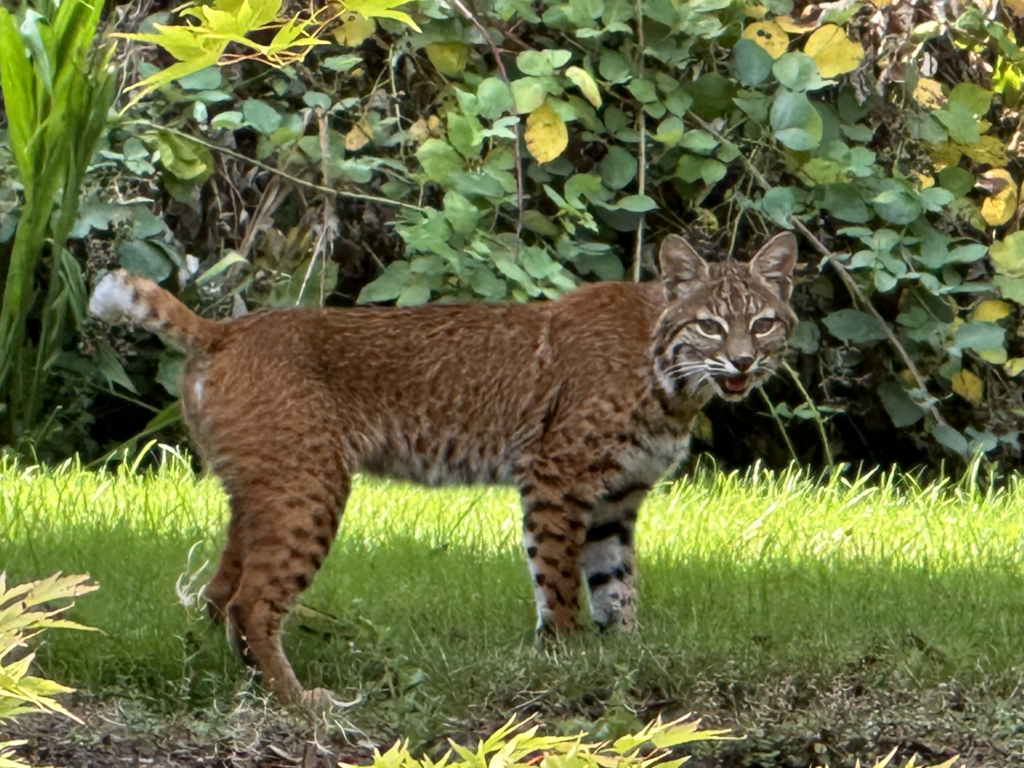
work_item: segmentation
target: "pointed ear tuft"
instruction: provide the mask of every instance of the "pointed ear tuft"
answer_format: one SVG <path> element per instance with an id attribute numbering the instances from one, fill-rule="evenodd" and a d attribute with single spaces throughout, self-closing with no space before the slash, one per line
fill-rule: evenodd
<path id="1" fill-rule="evenodd" d="M 797 261 L 798 249 L 797 239 L 792 232 L 783 232 L 770 239 L 753 257 L 749 263 L 751 273 L 760 276 L 776 293 L 782 301 L 789 302 L 793 287 L 793 272 Z"/>
<path id="2" fill-rule="evenodd" d="M 680 283 L 707 278 L 710 272 L 708 263 L 696 252 L 682 236 L 672 234 L 665 237 L 660 245 L 659 258 L 662 279 L 669 289 Z"/>

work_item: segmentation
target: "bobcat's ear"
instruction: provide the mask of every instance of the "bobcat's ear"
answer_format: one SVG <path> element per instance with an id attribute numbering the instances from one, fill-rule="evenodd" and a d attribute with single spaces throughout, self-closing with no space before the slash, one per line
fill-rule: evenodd
<path id="1" fill-rule="evenodd" d="M 671 296 L 678 284 L 708 278 L 710 272 L 708 263 L 696 252 L 681 235 L 670 234 L 664 238 L 660 246 L 659 259 L 662 279 L 667 293 Z"/>
<path id="2" fill-rule="evenodd" d="M 793 273 L 796 263 L 798 251 L 797 239 L 792 232 L 783 232 L 770 239 L 753 257 L 749 263 L 751 273 L 761 277 L 783 302 L 789 302 L 793 287 Z"/>

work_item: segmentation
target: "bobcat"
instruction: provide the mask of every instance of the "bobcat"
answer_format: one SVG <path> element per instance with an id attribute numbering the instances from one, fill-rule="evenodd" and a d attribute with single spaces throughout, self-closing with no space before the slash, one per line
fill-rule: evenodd
<path id="1" fill-rule="evenodd" d="M 310 584 L 331 546 L 356 470 L 435 485 L 446 483 L 514 484 L 522 495 L 523 537 L 537 608 L 537 630 L 569 631 L 577 627 L 582 582 L 587 583 L 593 620 L 601 627 L 627 631 L 634 626 L 637 599 L 633 539 L 637 510 L 653 483 L 687 451 L 694 416 L 713 396 L 739 401 L 776 370 L 797 320 L 789 304 L 798 243 L 790 232 L 774 236 L 748 263 L 707 263 L 679 235 L 666 236 L 659 251 L 662 282 L 638 284 L 611 282 L 584 285 L 549 303 L 437 304 L 413 308 L 289 309 L 260 312 L 226 323 L 200 318 L 158 285 L 120 270 L 103 276 L 90 299 L 89 312 L 109 322 L 130 321 L 188 353 L 179 384 L 183 417 L 201 454 L 231 497 L 227 542 L 205 594 L 212 616 L 226 623 L 230 640 L 282 703 L 322 704 L 326 691 L 304 691 L 281 648 L 281 625 L 291 603 Z"/>

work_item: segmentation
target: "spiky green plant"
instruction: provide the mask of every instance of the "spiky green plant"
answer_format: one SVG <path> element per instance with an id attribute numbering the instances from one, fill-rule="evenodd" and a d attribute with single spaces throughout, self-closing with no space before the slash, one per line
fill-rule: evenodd
<path id="1" fill-rule="evenodd" d="M 109 65 L 112 48 L 94 44 L 103 3 L 80 0 L 34 0 L 13 13 L 0 6 L 0 80 L 11 148 L 24 194 L 0 307 L 0 405 L 6 405 L 6 443 L 22 429 L 30 427 L 38 411 L 40 383 L 61 345 L 62 331 L 69 316 L 80 319 L 84 305 L 85 286 L 78 265 L 63 248 L 77 216 L 80 188 L 95 149 L 105 130 L 108 113 L 117 92 L 117 77 Z M 25 321 L 35 299 L 32 279 L 49 243 L 50 278 L 42 318 L 42 332 L 34 351 L 24 345 Z"/>

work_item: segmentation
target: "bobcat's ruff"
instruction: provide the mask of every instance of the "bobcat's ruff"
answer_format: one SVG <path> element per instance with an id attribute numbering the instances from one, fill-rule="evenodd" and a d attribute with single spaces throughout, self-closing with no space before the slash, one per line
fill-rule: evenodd
<path id="1" fill-rule="evenodd" d="M 180 386 L 182 413 L 198 449 L 229 495 L 231 512 L 226 547 L 205 595 L 213 616 L 225 620 L 230 638 L 281 702 L 309 701 L 282 650 L 280 626 L 292 600 L 310 584 L 329 550 L 356 470 L 427 483 L 500 483 L 519 487 L 524 515 L 524 541 L 537 603 L 538 629 L 571 630 L 577 626 L 582 581 L 588 585 L 593 619 L 601 626 L 627 630 L 634 625 L 636 602 L 633 530 L 640 502 L 659 477 L 687 451 L 692 420 L 712 396 L 738 401 L 775 370 L 797 319 L 788 304 L 796 255 L 796 238 L 785 232 L 773 238 L 747 263 L 706 263 L 680 236 L 667 236 L 660 249 L 662 282 L 639 284 L 606 282 L 581 286 L 554 301 L 529 304 L 437 304 L 413 308 L 287 309 L 262 312 L 224 323 L 200 318 L 158 285 L 120 270 L 103 277 L 90 299 L 90 312 L 110 322 L 129 320 L 186 352 Z"/>

